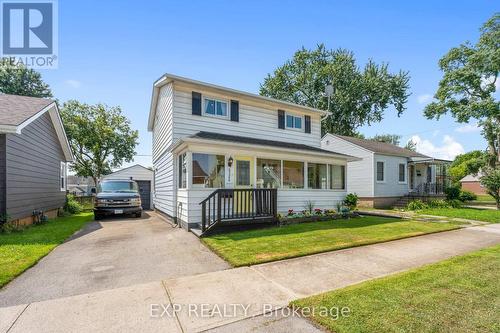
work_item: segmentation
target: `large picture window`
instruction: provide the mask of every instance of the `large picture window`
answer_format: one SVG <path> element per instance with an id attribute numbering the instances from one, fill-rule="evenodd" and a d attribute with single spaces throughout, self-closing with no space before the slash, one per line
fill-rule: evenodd
<path id="1" fill-rule="evenodd" d="M 281 161 L 279 160 L 261 159 L 257 159 L 257 188 L 277 188 L 281 186 Z"/>
<path id="2" fill-rule="evenodd" d="M 325 164 L 312 163 L 308 163 L 308 187 L 312 189 L 327 189 L 327 165 Z"/>
<path id="3" fill-rule="evenodd" d="M 344 190 L 346 189 L 345 184 L 345 166 L 343 165 L 330 165 L 330 187 L 331 189 L 340 190 Z"/>
<path id="4" fill-rule="evenodd" d="M 304 188 L 304 162 L 288 161 L 283 161 L 283 188 Z"/>
<path id="5" fill-rule="evenodd" d="M 218 155 L 194 153 L 192 155 L 192 181 L 194 187 L 217 188 L 223 188 L 225 183 L 225 159 L 224 155 Z"/>

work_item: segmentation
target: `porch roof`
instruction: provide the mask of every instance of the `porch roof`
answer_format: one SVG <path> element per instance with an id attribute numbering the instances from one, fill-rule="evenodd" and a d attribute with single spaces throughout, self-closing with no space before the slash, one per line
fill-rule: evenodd
<path id="1" fill-rule="evenodd" d="M 175 151 L 183 143 L 204 141 L 207 142 L 219 141 L 239 145 L 264 146 L 273 148 L 279 150 L 284 150 L 308 152 L 313 154 L 339 158 L 344 159 L 347 161 L 355 161 L 360 160 L 359 158 L 345 154 L 337 153 L 319 148 L 302 144 L 254 138 L 231 135 L 209 132 L 201 131 L 195 134 L 177 141 L 171 148 L 171 151 Z"/>
<path id="2" fill-rule="evenodd" d="M 409 160 L 409 164 L 444 164 L 446 165 L 452 163 L 450 160 L 438 159 L 430 157 L 424 158 L 426 157 L 410 157 Z"/>

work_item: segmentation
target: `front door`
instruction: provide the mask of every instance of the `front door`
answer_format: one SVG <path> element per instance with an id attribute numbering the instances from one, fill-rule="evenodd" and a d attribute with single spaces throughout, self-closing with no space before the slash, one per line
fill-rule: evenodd
<path id="1" fill-rule="evenodd" d="M 235 185 L 235 189 L 248 189 L 253 188 L 254 171 L 253 164 L 253 157 L 236 157 L 234 162 L 235 168 L 234 179 Z M 249 191 L 235 191 L 234 206 L 235 204 L 235 211 L 239 213 L 246 213 L 251 212 L 253 203 L 252 193 Z"/>

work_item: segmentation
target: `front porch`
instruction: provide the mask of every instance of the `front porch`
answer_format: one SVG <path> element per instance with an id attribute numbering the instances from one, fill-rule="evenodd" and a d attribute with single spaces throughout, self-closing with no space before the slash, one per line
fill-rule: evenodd
<path id="1" fill-rule="evenodd" d="M 450 184 L 450 179 L 448 175 L 448 168 L 451 161 L 431 158 L 426 159 L 417 157 L 413 157 L 408 164 L 409 172 L 409 197 L 423 197 L 436 196 L 441 197 L 445 195 L 445 190 Z"/>
<path id="2" fill-rule="evenodd" d="M 188 229 L 199 229 L 199 234 L 204 233 L 216 226 L 250 224 L 274 223 L 279 213 L 286 214 L 288 210 L 303 211 L 312 203 L 315 208 L 334 209 L 342 202 L 346 194 L 346 162 L 352 157 L 323 150 L 319 148 L 296 144 L 247 138 L 251 143 L 243 143 L 241 137 L 224 136 L 218 135 L 210 138 L 186 138 L 173 149 L 178 171 L 178 188 L 176 192 L 176 217 L 181 226 Z"/>

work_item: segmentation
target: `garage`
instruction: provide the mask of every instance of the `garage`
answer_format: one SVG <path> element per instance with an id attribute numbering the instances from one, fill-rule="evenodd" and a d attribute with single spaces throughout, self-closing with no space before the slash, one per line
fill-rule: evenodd
<path id="1" fill-rule="evenodd" d="M 103 179 L 131 179 L 137 182 L 139 187 L 142 204 L 142 208 L 145 210 L 151 210 L 153 207 L 151 198 L 154 190 L 153 175 L 153 171 L 150 169 L 138 164 L 116 171 L 110 174 L 103 177 Z"/>
<path id="2" fill-rule="evenodd" d="M 143 209 L 147 210 L 151 209 L 151 181 L 136 180 L 137 184 L 138 184 L 141 198 L 142 206 Z"/>

